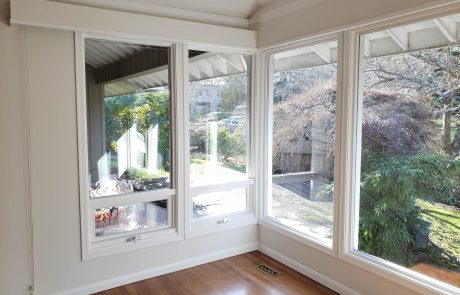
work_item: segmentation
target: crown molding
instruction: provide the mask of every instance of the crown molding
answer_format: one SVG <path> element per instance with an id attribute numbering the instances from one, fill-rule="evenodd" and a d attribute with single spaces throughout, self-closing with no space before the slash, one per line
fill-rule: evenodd
<path id="1" fill-rule="evenodd" d="M 279 1 L 274 1 L 261 7 L 248 19 L 249 25 L 252 25 L 272 20 L 305 8 L 316 4 L 327 0 L 277 0 Z"/>
<path id="2" fill-rule="evenodd" d="M 207 24 L 218 25 L 237 28 L 241 28 L 245 29 L 249 27 L 249 20 L 247 19 L 222 15 L 203 12 L 183 9 L 152 4 L 129 0 L 49 0 L 47 1 L 67 3 L 97 8 L 101 8 L 119 11 L 126 12 L 177 19 L 182 20 L 198 22 Z"/>

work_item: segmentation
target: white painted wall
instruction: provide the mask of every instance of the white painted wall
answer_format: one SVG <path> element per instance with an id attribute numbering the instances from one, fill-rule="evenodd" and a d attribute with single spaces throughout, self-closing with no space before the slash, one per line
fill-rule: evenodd
<path id="1" fill-rule="evenodd" d="M 8 0 L 0 0 L 0 137 L 0 233 L 1 237 L 0 244 L 0 294 L 26 294 L 27 288 L 31 283 L 31 250 L 29 208 L 28 190 L 27 155 L 26 100 L 25 30 L 21 27 L 9 27 L 9 13 Z"/>
<path id="2" fill-rule="evenodd" d="M 75 88 L 74 40 L 72 32 L 21 26 L 8 27 L 8 0 L 0 0 L 0 132 L 2 140 L 0 146 L 0 228 L 2 238 L 0 245 L 0 294 L 27 294 L 26 288 L 32 282 L 31 271 L 31 254 L 32 242 L 30 237 L 28 196 L 29 186 L 28 169 L 30 165 L 30 193 L 32 201 L 34 267 L 36 294 L 50 294 L 70 291 L 65 294 L 84 294 L 117 284 L 154 275 L 248 250 L 254 248 L 258 238 L 262 245 L 296 261 L 325 276 L 355 289 L 363 294 L 412 294 L 408 290 L 378 276 L 367 272 L 261 226 L 258 234 L 257 225 L 116 255 L 81 262 L 80 243 Z M 430 2 L 430 0 L 352 0 L 355 5 L 343 5 L 340 0 L 330 0 L 278 20 L 259 25 L 259 45 L 264 46 L 359 21 L 413 6 Z M 28 140 L 28 125 L 30 129 L 30 144 Z M 325 18 L 333 12 L 334 18 Z"/>
<path id="3" fill-rule="evenodd" d="M 34 228 L 35 285 L 37 294 L 50 294 L 82 287 L 104 281 L 129 275 L 134 277 L 138 273 L 218 252 L 234 249 L 249 250 L 244 246 L 256 247 L 257 237 L 257 229 L 255 225 L 235 230 L 230 233 L 220 233 L 199 238 L 162 245 L 122 254 L 93 259 L 81 262 L 80 237 L 76 119 L 74 45 L 74 34 L 68 31 L 28 27 L 26 31 L 30 111 L 30 170 L 32 193 L 32 208 Z M 87 289 L 80 289 L 76 294 L 84 294 Z"/>
<path id="4" fill-rule="evenodd" d="M 258 48 L 263 48 L 323 32 L 334 30 L 383 16 L 388 15 L 426 5 L 455 2 L 447 0 L 383 0 L 327 0 L 291 13 L 278 18 L 272 19 L 265 22 L 252 24 L 251 29 L 256 30 L 258 34 Z"/>
<path id="5" fill-rule="evenodd" d="M 317 35 L 324 32 L 331 32 L 350 27 L 360 23 L 403 11 L 412 9 L 421 5 L 440 3 L 439 1 L 425 0 L 346 0 L 326 0 L 315 5 L 296 11 L 284 16 L 261 23 L 253 24 L 252 29 L 256 29 L 258 33 L 258 48 L 265 48 L 271 47 L 285 42 L 289 42 Z M 394 282 L 325 253 L 262 225 L 259 225 L 259 244 L 262 251 L 275 258 L 301 271 L 324 284 L 334 287 L 344 294 L 351 294 L 350 288 L 359 294 L 385 295 L 390 294 L 400 294 L 409 295 L 418 293 Z"/>
<path id="6" fill-rule="evenodd" d="M 363 294 L 382 295 L 395 294 L 414 295 L 419 293 L 403 287 L 397 284 L 334 257 L 290 238 L 277 232 L 260 225 L 259 228 L 259 239 L 260 249 L 267 254 L 289 265 L 289 261 L 282 261 L 284 256 L 298 264 L 301 268 L 297 270 L 309 269 L 305 274 L 313 278 L 326 285 L 329 283 L 329 287 L 344 285 L 350 289 L 344 288 L 337 290 L 344 294 L 351 289 L 355 291 L 355 294 Z M 332 283 L 320 280 L 323 278 L 333 281 Z M 291 267 L 296 268 L 292 263 Z M 315 273 L 320 276 L 315 277 Z"/>

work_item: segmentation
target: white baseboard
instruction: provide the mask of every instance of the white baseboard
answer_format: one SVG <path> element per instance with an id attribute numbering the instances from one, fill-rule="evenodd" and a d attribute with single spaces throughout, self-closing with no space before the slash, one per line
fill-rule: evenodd
<path id="1" fill-rule="evenodd" d="M 347 295 L 361 295 L 360 293 L 352 289 L 347 286 L 332 279 L 292 259 L 279 252 L 272 249 L 264 245 L 259 244 L 259 251 L 286 265 L 291 268 L 321 284 L 331 289 L 340 294 Z"/>
<path id="2" fill-rule="evenodd" d="M 112 288 L 150 278 L 181 270 L 203 264 L 222 259 L 248 252 L 258 250 L 258 243 L 252 243 L 244 245 L 219 251 L 193 258 L 186 260 L 173 263 L 159 267 L 135 273 L 88 285 L 54 294 L 55 295 L 85 295 L 94 293 Z"/>

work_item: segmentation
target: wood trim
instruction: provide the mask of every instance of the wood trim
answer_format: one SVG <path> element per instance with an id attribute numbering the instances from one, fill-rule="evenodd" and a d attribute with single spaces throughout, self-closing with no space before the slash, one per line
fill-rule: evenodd
<path id="1" fill-rule="evenodd" d="M 238 28 L 248 28 L 249 24 L 248 19 L 216 14 L 190 10 L 153 4 L 127 0 L 77 0 L 79 1 L 71 0 L 53 0 L 51 1 L 66 3 L 74 3 L 78 5 L 124 11 L 148 15 L 172 18 L 190 21 L 199 22 Z"/>
<path id="2" fill-rule="evenodd" d="M 11 0 L 11 23 L 26 25 L 68 30 L 110 34 L 127 37 L 162 40 L 167 40 L 178 42 L 197 43 L 238 49 L 242 49 L 255 51 L 257 46 L 256 33 L 255 31 L 179 20 L 110 10 L 42 0 Z"/>

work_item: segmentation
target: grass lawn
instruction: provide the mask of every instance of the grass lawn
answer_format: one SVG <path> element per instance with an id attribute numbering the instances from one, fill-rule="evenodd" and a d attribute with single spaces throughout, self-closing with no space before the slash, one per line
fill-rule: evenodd
<path id="1" fill-rule="evenodd" d="M 418 200 L 417 203 L 420 207 L 422 211 L 422 218 L 430 223 L 430 239 L 439 246 L 460 260 L 460 210 L 452 206 L 448 206 L 437 203 L 431 203 L 426 201 Z"/>

